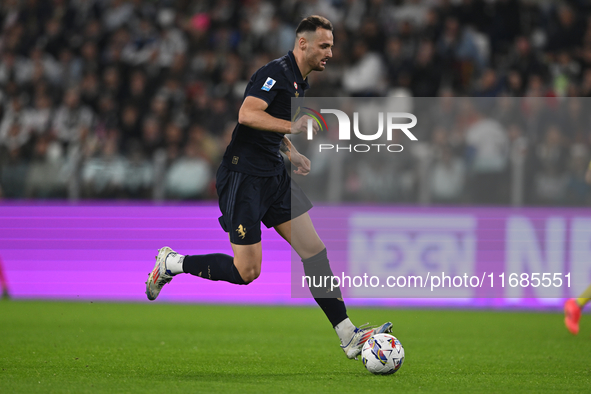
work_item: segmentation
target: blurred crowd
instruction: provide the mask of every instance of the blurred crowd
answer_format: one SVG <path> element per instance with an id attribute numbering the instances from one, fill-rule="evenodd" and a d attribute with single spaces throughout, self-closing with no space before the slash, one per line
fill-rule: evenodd
<path id="1" fill-rule="evenodd" d="M 399 95 L 385 98 L 306 99 L 312 107 L 346 110 L 355 107 L 357 115 L 352 127 L 366 135 L 374 135 L 379 128 L 379 113 L 410 112 L 420 120 L 410 131 L 419 140 L 413 141 L 399 129 L 394 129 L 389 138 L 384 130 L 379 139 L 369 141 L 352 136 L 350 140 L 340 140 L 336 116 L 325 115 L 329 131 L 309 142 L 305 135 L 292 137 L 299 149 L 311 158 L 314 171 L 305 178 L 298 178 L 298 182 L 314 200 L 418 203 L 425 204 L 560 205 L 585 205 L 589 203 L 589 186 L 584 182 L 589 161 L 588 137 L 591 115 L 591 97 L 455 97 L 443 91 L 440 97 L 430 98 Z M 408 124 L 407 119 L 393 118 L 393 124 Z M 388 130 L 385 120 L 382 129 Z"/>
<path id="2" fill-rule="evenodd" d="M 255 70 L 293 48 L 297 23 L 306 15 L 321 14 L 333 22 L 335 42 L 333 56 L 324 72 L 311 74 L 309 97 L 370 97 L 404 95 L 414 97 L 536 97 L 551 100 L 553 109 L 566 114 L 579 104 L 576 130 L 568 121 L 525 125 L 516 123 L 472 133 L 458 131 L 456 124 L 425 130 L 421 140 L 429 142 L 423 151 L 408 156 L 385 173 L 377 196 L 353 176 L 343 178 L 344 188 L 333 200 L 368 198 L 382 201 L 523 204 L 588 204 L 590 191 L 584 183 L 576 185 L 576 198 L 563 186 L 585 172 L 591 141 L 588 101 L 569 98 L 591 96 L 591 3 L 581 0 L 559 2 L 538 0 L 289 0 L 278 2 L 255 0 L 1 0 L 0 5 L 0 195 L 6 198 L 64 198 L 215 199 L 214 175 L 235 124 L 245 86 Z M 484 162 L 506 176 L 491 182 L 477 159 L 503 145 L 503 164 Z M 383 186 L 399 167 L 408 176 L 400 192 Z M 377 174 L 385 168 L 367 163 L 351 172 Z M 520 152 L 521 161 L 512 160 L 510 145 Z M 506 192 L 488 193 L 492 184 Z M 514 197 L 517 189 L 526 190 L 521 197 Z M 317 198 L 329 198 L 330 190 Z"/>

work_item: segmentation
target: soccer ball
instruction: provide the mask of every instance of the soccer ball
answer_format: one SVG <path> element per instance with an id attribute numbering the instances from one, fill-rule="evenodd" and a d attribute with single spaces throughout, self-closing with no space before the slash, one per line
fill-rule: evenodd
<path id="1" fill-rule="evenodd" d="M 402 365 L 405 355 L 404 349 L 399 340 L 394 336 L 387 334 L 375 334 L 367 340 L 363 347 L 361 354 L 363 364 L 369 372 L 374 374 L 387 375 L 395 373 Z"/>

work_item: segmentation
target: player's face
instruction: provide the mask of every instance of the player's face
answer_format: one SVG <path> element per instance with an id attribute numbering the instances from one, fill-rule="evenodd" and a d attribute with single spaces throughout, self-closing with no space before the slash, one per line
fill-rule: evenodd
<path id="1" fill-rule="evenodd" d="M 328 59 L 332 57 L 333 37 L 332 31 L 324 29 L 318 28 L 310 37 L 305 53 L 308 65 L 310 66 L 311 70 L 320 71 L 324 71 Z"/>

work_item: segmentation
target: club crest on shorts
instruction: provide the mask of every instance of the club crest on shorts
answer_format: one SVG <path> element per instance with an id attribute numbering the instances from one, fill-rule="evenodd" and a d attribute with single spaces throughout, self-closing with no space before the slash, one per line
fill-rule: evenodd
<path id="1" fill-rule="evenodd" d="M 246 233 L 246 229 L 242 226 L 244 225 L 240 224 L 237 229 L 238 234 L 241 239 L 245 239 Z"/>

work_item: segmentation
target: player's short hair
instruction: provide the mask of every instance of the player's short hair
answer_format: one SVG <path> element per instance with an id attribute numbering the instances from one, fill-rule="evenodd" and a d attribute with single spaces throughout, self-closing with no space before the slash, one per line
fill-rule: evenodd
<path id="1" fill-rule="evenodd" d="M 296 30 L 296 35 L 299 35 L 305 32 L 315 32 L 319 28 L 328 30 L 333 31 L 333 27 L 330 21 L 324 17 L 317 15 L 311 15 L 301 21 L 298 26 Z"/>

